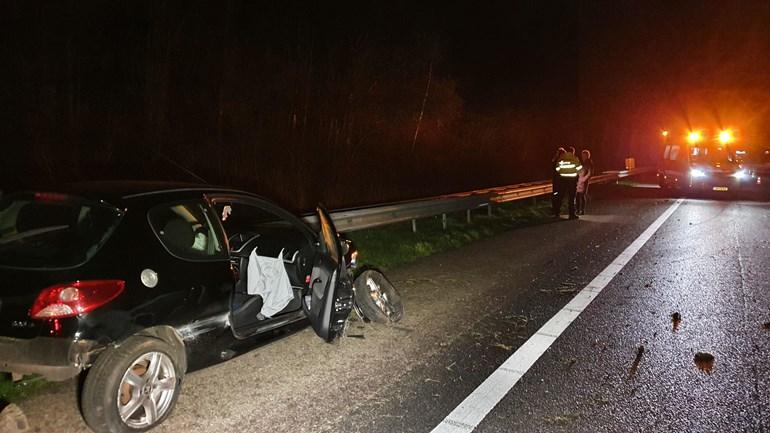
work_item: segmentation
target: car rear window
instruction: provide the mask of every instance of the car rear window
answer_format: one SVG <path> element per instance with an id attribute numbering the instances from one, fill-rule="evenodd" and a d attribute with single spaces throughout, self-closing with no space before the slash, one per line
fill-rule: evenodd
<path id="1" fill-rule="evenodd" d="M 122 217 L 122 212 L 111 206 L 71 196 L 52 193 L 35 193 L 11 195 L 0 199 L 0 267 L 34 269 L 51 269 L 76 267 L 90 260 L 104 244 L 112 233 Z"/>

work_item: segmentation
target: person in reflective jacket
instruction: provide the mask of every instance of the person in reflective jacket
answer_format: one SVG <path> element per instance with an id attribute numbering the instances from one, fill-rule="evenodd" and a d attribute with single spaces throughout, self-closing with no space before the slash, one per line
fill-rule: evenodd
<path id="1" fill-rule="evenodd" d="M 555 217 L 559 217 L 563 193 L 561 186 L 562 186 L 557 168 L 560 160 L 562 159 L 566 151 L 563 147 L 559 147 L 556 152 L 551 161 L 552 187 L 552 212 Z"/>
<path id="2" fill-rule="evenodd" d="M 582 168 L 581 161 L 575 156 L 575 148 L 570 146 L 567 151 L 559 160 L 556 165 L 555 170 L 559 176 L 560 189 L 561 193 L 558 196 L 558 207 L 555 209 L 560 209 L 563 197 L 567 195 L 569 212 L 569 219 L 578 219 L 575 210 L 575 203 L 578 174 Z"/>

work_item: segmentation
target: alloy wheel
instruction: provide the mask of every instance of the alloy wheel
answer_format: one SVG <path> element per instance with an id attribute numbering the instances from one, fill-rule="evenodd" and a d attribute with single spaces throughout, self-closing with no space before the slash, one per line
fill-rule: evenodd
<path id="1" fill-rule="evenodd" d="M 163 417 L 171 407 L 178 382 L 174 364 L 169 356 L 161 352 L 148 352 L 133 361 L 123 376 L 118 389 L 117 402 L 118 411 L 123 422 L 129 427 L 138 429 L 150 427 Z"/>

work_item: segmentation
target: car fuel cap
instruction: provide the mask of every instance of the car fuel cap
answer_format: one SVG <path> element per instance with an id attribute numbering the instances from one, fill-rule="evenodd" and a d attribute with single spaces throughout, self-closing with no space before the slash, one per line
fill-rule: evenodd
<path id="1" fill-rule="evenodd" d="M 145 269 L 141 272 L 140 277 L 141 281 L 146 287 L 150 288 L 154 288 L 158 283 L 158 274 L 151 269 Z"/>

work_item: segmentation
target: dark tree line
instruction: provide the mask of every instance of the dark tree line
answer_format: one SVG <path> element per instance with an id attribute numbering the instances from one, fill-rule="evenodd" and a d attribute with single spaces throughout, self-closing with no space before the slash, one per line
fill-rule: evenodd
<path id="1" fill-rule="evenodd" d="M 526 97 L 511 94 L 508 109 L 469 110 L 449 59 L 452 41 L 439 3 L 430 6 L 401 2 L 258 2 L 120 1 L 84 2 L 71 0 L 42 3 L 18 1 L 4 4 L 0 11 L 2 31 L 2 167 L 0 188 L 43 187 L 64 182 L 107 179 L 183 180 L 233 186 L 260 193 L 296 209 L 310 209 L 318 200 L 337 207 L 412 198 L 547 177 L 549 150 L 575 130 L 575 70 L 556 71 L 546 85 L 551 91 L 550 99 L 538 99 L 536 89 L 526 90 Z M 537 62 L 541 52 L 530 50 L 522 62 Z M 549 47 L 574 54 L 575 47 L 555 45 Z M 510 80 L 522 79 L 513 71 Z"/>

